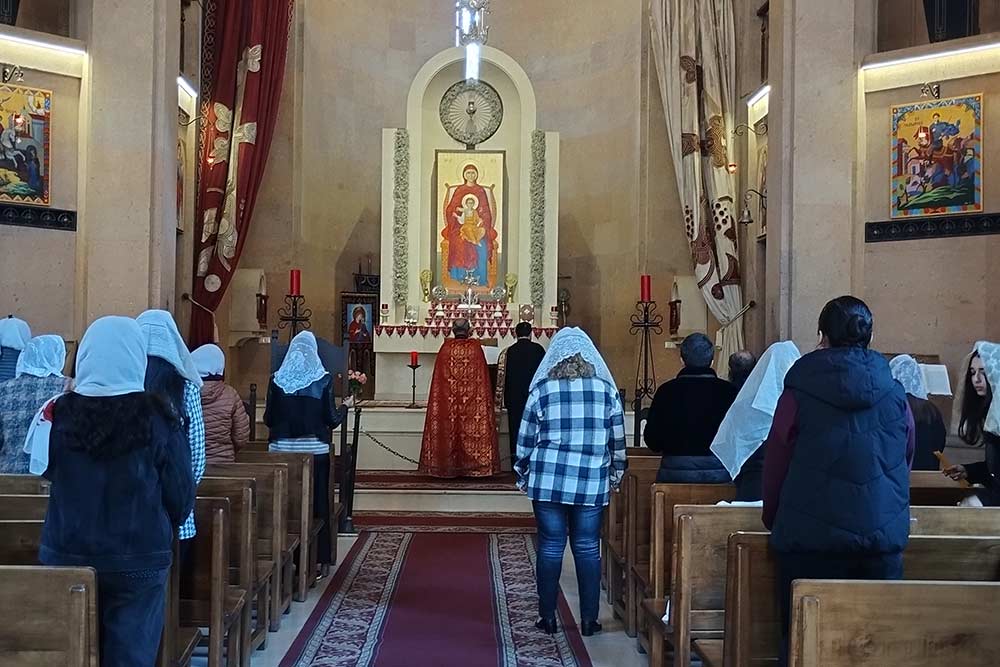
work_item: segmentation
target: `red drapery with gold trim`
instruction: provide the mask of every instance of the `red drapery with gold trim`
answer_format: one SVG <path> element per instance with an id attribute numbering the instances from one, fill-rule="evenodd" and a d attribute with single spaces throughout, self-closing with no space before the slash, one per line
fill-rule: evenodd
<path id="1" fill-rule="evenodd" d="M 202 126 L 199 163 L 199 184 L 196 225 L 194 300 L 214 313 L 230 283 L 245 245 L 277 118 L 282 89 L 293 0 L 204 0 L 204 43 L 202 57 Z M 192 313 L 190 343 L 195 346 L 212 341 L 214 328 L 213 316 L 196 306 Z"/>
<path id="2" fill-rule="evenodd" d="M 443 345 L 437 356 L 430 392 L 423 435 L 419 469 L 424 474 L 445 478 L 491 476 L 500 473 L 500 465 L 496 419 L 490 376 L 481 344 L 475 339 L 448 339 Z"/>

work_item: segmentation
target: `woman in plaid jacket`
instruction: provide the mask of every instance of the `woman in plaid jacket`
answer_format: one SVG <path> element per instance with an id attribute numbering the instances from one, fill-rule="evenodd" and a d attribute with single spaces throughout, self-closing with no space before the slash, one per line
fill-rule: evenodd
<path id="1" fill-rule="evenodd" d="M 540 620 L 535 625 L 550 635 L 558 631 L 555 616 L 562 559 L 568 536 L 576 565 L 581 607 L 581 632 L 586 637 L 602 630 L 598 620 L 601 569 L 599 545 L 601 518 L 612 488 L 620 484 L 626 465 L 626 450 L 623 407 L 612 375 L 589 337 L 580 328 L 562 329 L 553 339 L 549 349 L 533 379 L 518 437 L 516 471 L 520 488 L 531 498 L 539 529 L 537 572 Z"/>

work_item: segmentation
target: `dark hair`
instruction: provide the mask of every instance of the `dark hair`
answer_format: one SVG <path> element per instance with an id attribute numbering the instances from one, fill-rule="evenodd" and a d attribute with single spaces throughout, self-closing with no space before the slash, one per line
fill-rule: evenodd
<path id="1" fill-rule="evenodd" d="M 730 382 L 738 388 L 742 388 L 757 363 L 757 359 L 753 353 L 745 350 L 731 354 L 728 361 L 729 369 Z"/>
<path id="2" fill-rule="evenodd" d="M 819 332 L 826 336 L 830 347 L 853 347 L 867 349 L 871 342 L 873 329 L 873 315 L 869 308 L 861 299 L 847 295 L 832 300 L 825 305 L 819 317 L 818 326 Z"/>
<path id="3" fill-rule="evenodd" d="M 705 368 L 710 367 L 714 358 L 715 352 L 715 347 L 711 340 L 704 333 L 694 333 L 686 337 L 682 342 L 680 348 L 680 355 L 685 365 L 690 367 Z"/>
<path id="4" fill-rule="evenodd" d="M 169 405 L 153 394 L 140 392 L 111 397 L 90 397 L 70 393 L 58 399 L 53 410 L 53 432 L 63 433 L 73 450 L 85 452 L 95 460 L 109 460 L 146 447 L 151 443 L 151 420 L 154 414 L 158 414 L 177 428 L 181 428 L 180 420 Z"/>
<path id="5" fill-rule="evenodd" d="M 532 334 L 533 328 L 530 322 L 521 322 L 516 325 L 515 330 L 515 334 L 517 338 L 529 338 Z"/>
<path id="6" fill-rule="evenodd" d="M 969 365 L 965 368 L 964 389 L 964 395 L 962 400 L 958 435 L 966 443 L 972 445 L 982 445 L 982 439 L 987 413 L 992 400 L 992 387 L 988 385 L 987 396 L 980 396 L 973 386 L 970 370 L 972 360 L 980 357 L 977 351 L 970 358 Z"/>
<path id="7" fill-rule="evenodd" d="M 159 357 L 148 357 L 147 369 L 144 384 L 146 391 L 154 395 L 171 407 L 177 415 L 185 416 L 184 396 L 185 380 L 169 362 Z"/>

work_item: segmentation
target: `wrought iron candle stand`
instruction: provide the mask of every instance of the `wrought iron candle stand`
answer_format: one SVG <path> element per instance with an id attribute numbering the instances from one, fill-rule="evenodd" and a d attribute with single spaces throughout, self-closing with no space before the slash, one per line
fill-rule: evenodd
<path id="1" fill-rule="evenodd" d="M 278 313 L 279 319 L 278 327 L 281 329 L 291 326 L 291 338 L 298 334 L 300 327 L 304 330 L 311 328 L 311 309 L 304 307 L 305 298 L 300 295 L 290 295 L 285 295 L 285 307 L 279 309 Z"/>
<path id="2" fill-rule="evenodd" d="M 657 312 L 656 301 L 638 301 L 636 308 L 637 312 L 631 315 L 630 334 L 640 336 L 640 346 L 636 377 L 635 396 L 633 401 L 634 419 L 634 432 L 637 444 L 639 441 L 642 421 L 644 417 L 643 401 L 647 397 L 652 399 L 657 387 L 652 351 L 652 335 L 662 335 L 663 316 Z"/>
<path id="3" fill-rule="evenodd" d="M 407 408 L 412 409 L 418 408 L 416 401 L 416 372 L 421 366 L 419 363 L 417 364 L 409 364 L 407 368 L 410 368 L 412 372 L 412 384 L 411 388 L 412 392 L 411 403 Z"/>

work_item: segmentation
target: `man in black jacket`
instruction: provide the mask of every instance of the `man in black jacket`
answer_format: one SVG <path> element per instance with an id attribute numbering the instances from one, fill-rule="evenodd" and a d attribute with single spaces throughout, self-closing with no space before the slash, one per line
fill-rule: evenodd
<path id="1" fill-rule="evenodd" d="M 512 461 L 516 459 L 517 437 L 528 396 L 531 381 L 545 354 L 545 349 L 539 344 L 532 341 L 532 325 L 528 322 L 521 322 L 515 327 L 516 342 L 502 353 L 499 361 L 498 384 L 498 403 L 507 409 L 508 415 L 510 448 Z"/>
<path id="2" fill-rule="evenodd" d="M 696 333 L 685 338 L 680 347 L 681 357 L 685 365 L 676 378 L 661 385 L 653 398 L 644 432 L 644 442 L 651 450 L 663 454 L 657 482 L 690 483 L 725 483 L 731 481 L 728 472 L 710 450 L 710 446 L 725 415 L 733 403 L 738 392 L 732 384 L 719 378 L 711 367 L 715 352 L 714 344 L 705 334 Z"/>

